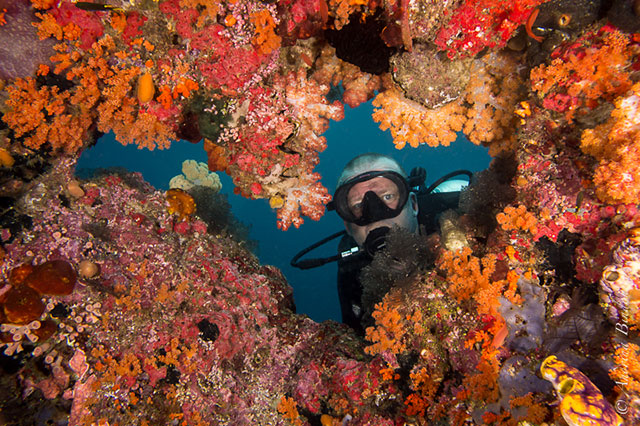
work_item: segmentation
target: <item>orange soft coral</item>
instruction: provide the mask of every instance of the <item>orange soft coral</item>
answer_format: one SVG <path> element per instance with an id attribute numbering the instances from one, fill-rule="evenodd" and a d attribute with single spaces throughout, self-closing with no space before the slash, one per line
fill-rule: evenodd
<path id="1" fill-rule="evenodd" d="M 504 211 L 497 214 L 496 218 L 502 229 L 506 231 L 520 231 L 529 232 L 534 235 L 537 233 L 537 220 L 533 214 L 527 211 L 526 206 L 520 205 L 516 207 L 510 206 L 505 207 Z"/>
<path id="2" fill-rule="evenodd" d="M 330 87 L 342 84 L 344 89 L 342 102 L 354 108 L 374 97 L 376 91 L 379 91 L 382 87 L 382 77 L 364 72 L 357 66 L 342 60 L 337 57 L 335 53 L 335 48 L 327 44 L 322 49 L 314 63 L 309 57 L 307 65 L 314 68 L 314 72 L 312 78 L 322 84 Z M 306 53 L 301 53 L 301 59 L 307 57 Z"/>
<path id="3" fill-rule="evenodd" d="M 467 390 L 472 398 L 477 401 L 482 401 L 486 404 L 497 400 L 499 396 L 498 378 L 500 366 L 497 350 L 484 350 L 481 359 L 476 366 L 477 373 L 464 377 L 462 388 Z"/>
<path id="4" fill-rule="evenodd" d="M 195 9 L 201 12 L 196 22 L 196 27 L 201 28 L 209 21 L 215 21 L 219 12 L 220 8 L 220 1 L 214 0 L 180 0 L 180 6 L 185 9 Z M 231 1 L 228 3 L 235 3 L 235 1 Z"/>
<path id="5" fill-rule="evenodd" d="M 228 166 L 228 155 L 224 147 L 216 144 L 209 139 L 205 138 L 203 144 L 204 149 L 207 153 L 209 170 L 214 172 L 219 171 L 225 171 Z"/>
<path id="6" fill-rule="evenodd" d="M 281 39 L 275 32 L 276 24 L 269 11 L 265 9 L 258 12 L 255 12 L 250 15 L 250 19 L 255 27 L 256 34 L 251 43 L 263 54 L 269 54 L 280 47 Z"/>
<path id="7" fill-rule="evenodd" d="M 389 89 L 378 94 L 372 104 L 377 107 L 372 116 L 375 122 L 380 123 L 380 127 L 383 131 L 389 129 L 393 138 L 394 143 L 397 149 L 402 149 L 407 143 L 414 148 L 422 144 L 434 147 L 440 145 L 447 146 L 457 138 L 456 132 L 462 131 L 465 120 L 465 111 L 460 102 L 452 102 L 437 109 L 429 109 L 417 103 L 406 98 L 397 89 Z"/>
<path id="8" fill-rule="evenodd" d="M 37 34 L 41 40 L 51 37 L 55 38 L 62 41 L 64 33 L 63 28 L 59 25 L 54 17 L 48 13 L 35 13 L 36 16 L 42 20 L 34 26 L 38 27 L 37 28 Z"/>
<path id="9" fill-rule="evenodd" d="M 280 414 L 286 419 L 290 421 L 295 425 L 302 425 L 302 422 L 294 399 L 289 397 L 283 396 L 278 404 L 277 409 Z"/>
<path id="10" fill-rule="evenodd" d="M 385 301 L 375 305 L 375 309 L 372 315 L 376 322 L 376 327 L 367 327 L 366 334 L 366 338 L 374 344 L 365 348 L 365 352 L 372 355 L 386 351 L 390 351 L 395 354 L 402 352 L 406 348 L 402 338 L 405 334 L 405 324 L 398 310 Z"/>
<path id="11" fill-rule="evenodd" d="M 410 373 L 411 385 L 411 389 L 417 392 L 422 397 L 429 401 L 432 401 L 439 387 L 440 381 L 435 380 L 431 372 L 424 367 Z"/>
<path id="12" fill-rule="evenodd" d="M 623 384 L 625 393 L 636 396 L 640 395 L 640 346 L 632 343 L 625 343 L 617 346 L 614 358 L 615 365 L 608 373 L 614 381 L 619 384 Z"/>
<path id="13" fill-rule="evenodd" d="M 631 85 L 630 75 L 629 71 L 633 63 L 633 57 L 638 55 L 637 46 L 630 46 L 630 36 L 615 30 L 603 35 L 590 33 L 578 41 L 583 45 L 572 44 L 568 50 L 552 61 L 550 65 L 541 65 L 531 71 L 531 80 L 532 88 L 543 101 L 543 107 L 564 113 L 567 121 L 572 122 L 577 111 L 582 107 L 594 108 L 604 101 L 613 101 L 616 97 L 625 93 Z"/>
<path id="14" fill-rule="evenodd" d="M 363 14 L 369 12 L 368 6 L 370 2 L 374 6 L 376 2 L 365 0 L 328 0 L 329 15 L 333 18 L 333 26 L 338 30 L 348 23 L 350 16 L 361 10 Z"/>
<path id="15" fill-rule="evenodd" d="M 409 416 L 417 416 L 424 417 L 425 413 L 425 410 L 428 406 L 427 401 L 419 395 L 415 393 L 412 393 L 405 399 L 406 413 Z"/>
<path id="16" fill-rule="evenodd" d="M 437 266 L 446 273 L 446 278 L 449 286 L 447 290 L 458 302 L 468 299 L 477 295 L 479 290 L 491 287 L 491 276 L 495 269 L 495 256 L 491 255 L 487 255 L 481 259 L 473 256 L 470 248 L 466 247 L 461 250 L 456 252 L 448 251 L 444 251 L 437 261 Z"/>
<path id="17" fill-rule="evenodd" d="M 599 164 L 595 171 L 593 180 L 596 186 L 596 194 L 603 201 L 610 204 L 625 203 L 636 203 L 640 195 L 640 83 L 636 83 L 626 95 L 617 99 L 615 103 L 615 108 L 609 120 L 593 129 L 585 130 L 582 136 L 581 143 L 582 150 L 599 160 Z"/>
<path id="18" fill-rule="evenodd" d="M 31 2 L 34 8 L 43 10 L 51 8 L 56 2 L 56 0 L 31 0 Z"/>
<path id="19" fill-rule="evenodd" d="M 9 109 L 3 117 L 3 121 L 14 131 L 17 137 L 25 136 L 22 143 L 28 148 L 37 149 L 46 144 L 50 146 L 55 150 L 73 153 L 81 148 L 87 129 L 92 125 L 92 119 L 88 111 L 80 109 L 70 109 L 68 104 L 69 92 L 60 93 L 57 86 L 47 86 L 37 87 L 34 79 L 28 78 L 15 80 L 14 85 L 8 87 L 9 99 L 5 102 Z"/>
<path id="20" fill-rule="evenodd" d="M 191 94 L 191 92 L 199 89 L 198 83 L 188 78 L 182 77 L 174 88 L 172 93 L 173 99 L 177 99 L 179 96 L 183 96 L 184 98 L 188 98 Z"/>
<path id="21" fill-rule="evenodd" d="M 515 143 L 515 135 L 513 131 L 518 118 L 514 114 L 517 104 L 521 99 L 523 79 L 517 72 L 518 62 L 514 57 L 504 53 L 492 53 L 479 60 L 475 61 L 472 68 L 470 80 L 465 90 L 467 102 L 471 105 L 468 110 L 467 119 L 463 131 L 470 141 L 476 144 L 483 144 L 489 146 L 490 155 L 494 156 L 504 150 L 511 150 Z"/>
<path id="22" fill-rule="evenodd" d="M 97 106 L 97 122 L 98 130 L 105 133 L 113 130 L 116 140 L 124 145 L 132 143 L 151 150 L 157 147 L 161 149 L 168 148 L 175 135 L 172 129 L 153 114 L 138 109 L 138 100 L 130 95 L 136 79 L 140 73 L 140 69 L 136 67 L 122 67 L 109 65 L 104 57 L 107 52 L 113 51 L 115 47 L 113 41 L 106 36 L 98 44 L 93 46 L 90 52 L 91 57 L 87 60 L 86 64 L 80 64 L 72 69 L 68 76 L 79 77 L 84 83 L 75 95 L 83 97 L 85 106 L 96 101 L 96 96 L 101 96 Z"/>
<path id="23" fill-rule="evenodd" d="M 96 43 L 83 55 L 76 51 L 68 51 L 63 43 L 55 47 L 58 52 L 52 58 L 55 64 L 54 73 L 58 74 L 65 73 L 65 77 L 74 84 L 62 92 L 57 85 L 38 85 L 33 78 L 17 79 L 7 90 L 10 98 L 6 101 L 7 109 L 3 119 L 27 148 L 37 149 L 46 144 L 52 147 L 54 151 L 78 152 L 86 139 L 88 129 L 96 123 L 98 130 L 105 133 L 113 131 L 118 141 L 124 144 L 135 143 L 139 146 L 151 149 L 168 147 L 175 134 L 172 128 L 153 113 L 160 104 L 150 101 L 143 110 L 139 107 L 137 98 L 130 96 L 140 69 L 134 66 L 127 66 L 124 60 L 111 64 L 107 61 L 108 55 L 123 53 L 115 51 L 115 41 L 107 36 Z M 195 87 L 191 85 L 187 88 L 191 90 Z"/>

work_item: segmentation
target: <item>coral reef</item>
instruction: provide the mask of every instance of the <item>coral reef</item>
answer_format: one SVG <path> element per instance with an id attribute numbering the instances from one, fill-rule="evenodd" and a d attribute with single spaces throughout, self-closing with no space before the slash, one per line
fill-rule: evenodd
<path id="1" fill-rule="evenodd" d="M 2 368 L 20 368 L 22 378 L 18 384 L 4 374 L 1 399 L 3 422 L 10 425 L 22 403 L 41 405 L 25 416 L 22 425 L 68 412 L 69 424 L 126 423 L 170 424 L 175 418 L 187 424 L 263 424 L 279 416 L 276 406 L 285 395 L 304 395 L 308 398 L 295 397 L 301 413 L 317 413 L 328 404 L 329 395 L 316 392 L 320 387 L 332 388 L 337 410 L 344 411 L 337 399 L 367 409 L 377 394 L 386 392 L 382 380 L 369 375 L 378 368 L 375 361 L 365 362 L 355 338 L 347 328 L 334 323 L 318 324 L 294 314 L 290 288 L 276 268 L 258 265 L 257 259 L 228 237 L 209 235 L 206 224 L 194 218 L 189 229 L 173 229 L 173 219 L 165 207 L 165 197 L 134 175 L 125 180 L 111 174 L 84 184 L 86 195 L 68 204 L 58 198 L 71 171 L 58 166 L 38 182 L 39 200 L 24 207 L 33 218 L 33 239 L 3 245 L 9 256 L 3 260 L 2 271 L 8 282 L 3 289 Z M 76 283 L 75 269 L 88 259 L 100 266 L 100 275 L 81 276 Z M 333 354 L 319 349 L 338 339 L 343 344 L 335 345 Z M 32 258 L 35 266 L 15 264 L 14 260 Z M 66 276 L 72 277 L 63 291 L 57 283 Z M 362 387 L 347 391 L 347 384 L 358 380 Z M 319 368 L 337 360 L 334 368 Z M 66 259 L 42 262 L 43 257 Z M 374 423 L 377 414 L 368 414 Z M 287 424 L 283 417 L 276 424 Z"/>
<path id="2" fill-rule="evenodd" d="M 276 425 L 517 425 L 638 423 L 640 416 L 640 288 L 638 284 L 640 48 L 637 2 L 508 0 L 404 1 L 304 0 L 211 2 L 196 0 L 85 2 L 36 0 L 0 3 L 0 275 L 0 420 L 3 424 Z M 246 230 L 231 217 L 226 199 L 215 191 L 211 171 L 225 171 L 243 197 L 268 199 L 282 230 L 322 216 L 330 196 L 315 168 L 328 141 L 322 136 L 332 121 L 343 119 L 345 104 L 354 107 L 375 97 L 373 119 L 390 132 L 397 148 L 447 145 L 463 134 L 473 143 L 486 145 L 494 159 L 489 169 L 475 175 L 462 197 L 458 211 L 439 216 L 440 231 L 424 238 L 394 234 L 363 275 L 368 316 L 364 340 L 343 324 L 314 322 L 295 312 L 291 289 L 277 269 L 261 265 L 247 249 Z M 166 148 L 178 137 L 204 146 L 208 165 L 185 162 L 183 184 L 162 194 L 134 175 L 111 170 L 86 180 L 73 175 L 78 156 L 107 131 L 121 143 L 149 149 Z M 580 413 L 587 404 L 595 409 L 593 422 Z"/>

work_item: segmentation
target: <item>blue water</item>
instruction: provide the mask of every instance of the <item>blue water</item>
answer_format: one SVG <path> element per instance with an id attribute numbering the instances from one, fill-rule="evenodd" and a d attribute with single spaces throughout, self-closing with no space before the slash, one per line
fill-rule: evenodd
<path id="1" fill-rule="evenodd" d="M 311 244 L 333 233 L 344 229 L 343 223 L 334 212 L 328 212 L 318 223 L 307 218 L 301 227 L 283 232 L 277 228 L 275 211 L 270 208 L 266 200 L 249 200 L 234 194 L 232 180 L 225 174 L 221 172 L 222 190 L 228 198 L 235 216 L 244 223 L 251 226 L 250 238 L 259 242 L 258 257 L 263 264 L 271 264 L 281 269 L 294 290 L 294 295 L 297 311 L 308 315 L 316 321 L 332 319 L 340 322 L 340 312 L 336 288 L 337 265 L 333 263 L 314 269 L 302 271 L 291 267 L 288 263 L 296 253 Z M 491 160 L 486 149 L 472 144 L 461 137 L 449 147 L 432 148 L 425 146 L 396 150 L 389 132 L 382 132 L 371 118 L 373 106 L 369 102 L 355 109 L 345 106 L 345 119 L 339 122 L 332 122 L 330 128 L 324 135 L 327 139 L 328 148 L 320 155 L 320 163 L 316 169 L 322 176 L 322 181 L 332 194 L 335 189 L 335 184 L 343 166 L 352 158 L 364 152 L 377 152 L 390 155 L 397 159 L 408 172 L 414 167 L 421 166 L 427 169 L 427 186 L 446 173 L 459 169 L 478 171 L 486 168 Z M 182 162 L 187 159 L 194 159 L 206 163 L 207 159 L 201 144 L 192 144 L 184 141 L 174 142 L 169 150 L 158 150 L 150 151 L 132 146 L 123 146 L 115 141 L 113 134 L 107 134 L 92 148 L 83 153 L 78 163 L 78 169 L 117 166 L 142 173 L 145 179 L 159 189 L 166 190 L 170 179 L 181 172 Z M 319 257 L 335 255 L 337 248 L 337 239 L 321 248 L 310 253 L 308 257 Z"/>

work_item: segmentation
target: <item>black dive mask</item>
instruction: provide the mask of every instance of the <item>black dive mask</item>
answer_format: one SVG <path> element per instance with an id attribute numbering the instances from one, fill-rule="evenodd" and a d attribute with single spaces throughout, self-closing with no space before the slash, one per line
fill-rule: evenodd
<path id="1" fill-rule="evenodd" d="M 347 181 L 336 189 L 333 199 L 326 207 L 330 210 L 336 210 L 340 217 L 347 222 L 353 223 L 359 226 L 364 226 L 382 220 L 396 217 L 401 213 L 408 199 L 409 191 L 408 185 L 406 179 L 398 173 L 393 171 L 373 171 L 361 174 Z M 381 197 L 377 193 L 372 190 L 366 192 L 361 201 L 355 206 L 350 206 L 348 200 L 349 191 L 357 184 L 379 177 L 383 177 L 392 182 L 392 185 L 388 185 L 392 190 L 393 195 L 398 201 L 395 208 L 389 207 Z M 380 194 L 385 198 L 386 194 Z"/>

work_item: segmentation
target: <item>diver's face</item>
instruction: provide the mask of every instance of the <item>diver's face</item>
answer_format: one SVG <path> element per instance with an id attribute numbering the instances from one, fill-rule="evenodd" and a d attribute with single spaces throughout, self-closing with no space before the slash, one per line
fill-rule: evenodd
<path id="1" fill-rule="evenodd" d="M 362 202 L 366 193 L 370 191 L 374 192 L 382 202 L 392 209 L 398 208 L 399 196 L 399 190 L 396 184 L 392 181 L 384 177 L 380 176 L 367 181 L 361 182 L 352 187 L 347 195 L 347 202 L 352 212 L 357 216 L 362 213 Z M 345 221 L 345 227 L 347 231 L 354 239 L 361 248 L 370 231 L 378 227 L 387 226 L 391 228 L 395 225 L 403 228 L 413 233 L 418 231 L 417 216 L 417 202 L 414 194 L 411 194 L 406 204 L 398 216 L 382 220 L 361 226 Z"/>

